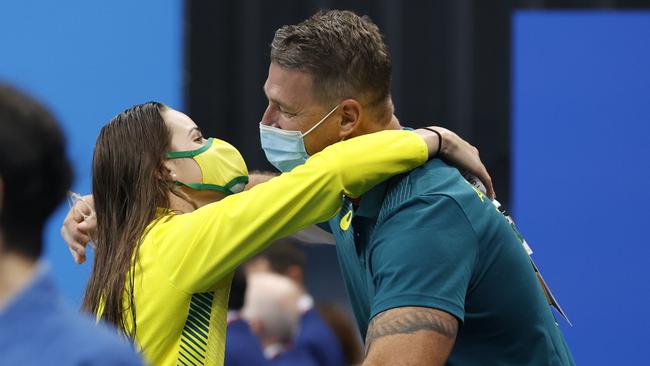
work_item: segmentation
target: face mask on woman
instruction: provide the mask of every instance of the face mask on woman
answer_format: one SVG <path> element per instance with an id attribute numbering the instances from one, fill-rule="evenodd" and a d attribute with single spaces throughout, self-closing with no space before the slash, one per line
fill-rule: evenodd
<path id="1" fill-rule="evenodd" d="M 214 138 L 209 138 L 203 147 L 193 150 L 168 152 L 166 155 L 167 159 L 192 158 L 198 165 L 202 174 L 202 182 L 187 182 L 175 181 L 175 184 L 185 186 L 197 190 L 214 190 L 228 195 L 241 192 L 243 191 L 245 186 L 248 182 L 248 172 L 246 164 L 241 154 L 235 147 L 224 141 Z"/>

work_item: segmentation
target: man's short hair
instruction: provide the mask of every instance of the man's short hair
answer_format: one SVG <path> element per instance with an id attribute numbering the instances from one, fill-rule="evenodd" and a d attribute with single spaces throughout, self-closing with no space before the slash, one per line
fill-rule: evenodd
<path id="1" fill-rule="evenodd" d="M 38 259 L 42 250 L 42 233 L 46 220 L 64 198 L 72 179 L 72 169 L 66 157 L 64 137 L 53 115 L 42 105 L 34 99 L 8 85 L 0 83 L 0 177 L 2 184 L 0 215 L 0 230 L 3 240 L 3 250 L 19 254 L 31 259 Z"/>
<path id="2" fill-rule="evenodd" d="M 350 11 L 333 10 L 325 12 L 321 11 L 297 25 L 286 25 L 277 30 L 271 45 L 271 61 L 283 68 L 305 72 L 312 76 L 314 93 L 324 104 L 337 102 L 346 98 L 363 99 L 370 106 L 386 100 L 389 96 L 391 69 L 391 61 L 388 49 L 377 27 L 368 16 L 361 17 Z"/>

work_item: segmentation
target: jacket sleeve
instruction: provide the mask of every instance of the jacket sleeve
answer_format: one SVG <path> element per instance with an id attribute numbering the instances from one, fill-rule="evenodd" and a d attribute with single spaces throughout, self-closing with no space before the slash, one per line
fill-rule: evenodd
<path id="1" fill-rule="evenodd" d="M 420 136 L 412 132 L 395 130 L 379 132 L 358 137 L 332 145 L 308 159 L 305 164 L 244 192 L 229 196 L 222 200 L 202 207 L 191 213 L 175 215 L 154 225 L 149 233 L 165 271 L 169 273 L 172 284 L 189 293 L 211 290 L 216 283 L 240 264 L 275 240 L 292 234 L 310 225 L 328 220 L 340 209 L 343 195 L 358 197 L 377 184 L 393 176 L 410 170 L 426 162 L 428 157 L 427 146 Z"/>

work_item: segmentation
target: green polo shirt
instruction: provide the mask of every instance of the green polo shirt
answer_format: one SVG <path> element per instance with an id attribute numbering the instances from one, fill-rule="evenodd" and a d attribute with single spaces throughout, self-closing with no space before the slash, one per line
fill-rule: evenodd
<path id="1" fill-rule="evenodd" d="M 395 307 L 414 306 L 434 308 L 450 313 L 459 320 L 459 332 L 447 365 L 574 365 L 573 360 L 534 272 L 529 258 L 516 234 L 507 220 L 483 194 L 473 188 L 457 171 L 440 160 L 435 159 L 409 173 L 395 177 L 364 194 L 357 208 L 348 200 L 340 212 L 328 223 L 336 239 L 338 256 L 346 286 L 359 328 L 364 338 L 370 320 L 377 314 Z"/>

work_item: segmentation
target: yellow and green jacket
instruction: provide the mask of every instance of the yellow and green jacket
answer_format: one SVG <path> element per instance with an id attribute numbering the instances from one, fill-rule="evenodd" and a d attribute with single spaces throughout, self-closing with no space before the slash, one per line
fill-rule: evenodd
<path id="1" fill-rule="evenodd" d="M 394 175 L 408 171 L 427 161 L 427 147 L 421 137 L 409 131 L 383 131 L 334 144 L 308 159 L 305 164 L 242 193 L 231 195 L 220 201 L 202 207 L 190 213 L 180 214 L 167 213 L 154 220 L 146 230 L 133 268 L 135 281 L 134 292 L 137 327 L 135 341 L 147 361 L 154 365 L 222 365 L 224 358 L 227 307 L 230 285 L 234 269 L 276 239 L 290 235 L 310 225 L 328 220 L 340 210 L 343 196 L 358 197 L 377 184 Z"/>

